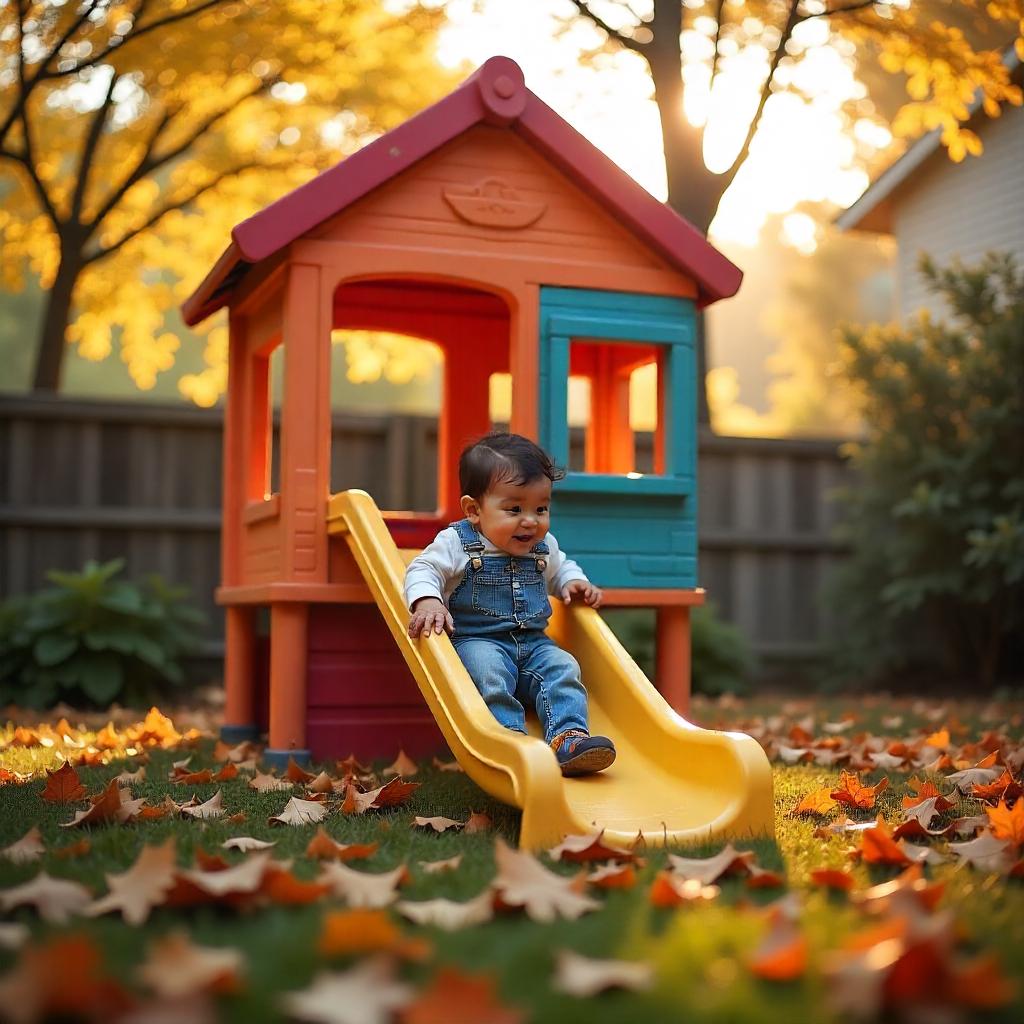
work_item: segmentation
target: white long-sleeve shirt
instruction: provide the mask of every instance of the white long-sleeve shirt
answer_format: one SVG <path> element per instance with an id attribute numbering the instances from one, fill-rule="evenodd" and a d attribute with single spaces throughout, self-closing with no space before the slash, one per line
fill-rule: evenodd
<path id="1" fill-rule="evenodd" d="M 437 534 L 434 540 L 407 567 L 405 579 L 405 596 L 407 607 L 411 609 L 416 600 L 427 597 L 435 597 L 446 603 L 464 576 L 470 557 L 465 551 L 457 531 L 452 527 L 448 527 Z M 549 533 L 543 538 L 550 552 L 545 557 L 547 562 L 544 574 L 549 594 L 560 595 L 562 588 L 574 579 L 589 582 L 579 565 L 561 551 L 553 534 Z M 506 554 L 492 544 L 484 535 L 479 534 L 484 546 L 484 554 Z"/>

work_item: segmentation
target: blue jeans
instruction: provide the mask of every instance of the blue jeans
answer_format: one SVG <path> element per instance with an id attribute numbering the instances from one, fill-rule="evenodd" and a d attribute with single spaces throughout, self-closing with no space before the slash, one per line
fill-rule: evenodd
<path id="1" fill-rule="evenodd" d="M 560 648 L 543 631 L 529 630 L 490 635 L 485 638 L 455 636 L 452 643 L 478 690 L 497 721 L 511 730 L 526 733 L 526 707 L 535 707 L 547 743 L 566 730 L 577 729 L 588 732 L 588 708 L 586 691 L 580 680 L 580 666 L 573 656 Z"/>

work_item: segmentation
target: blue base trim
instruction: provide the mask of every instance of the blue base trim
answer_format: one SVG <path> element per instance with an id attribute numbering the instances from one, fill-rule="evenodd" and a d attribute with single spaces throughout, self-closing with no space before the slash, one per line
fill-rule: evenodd
<path id="1" fill-rule="evenodd" d="M 311 751 L 307 749 L 277 750 L 267 748 L 259 759 L 274 767 L 286 768 L 290 757 L 299 765 L 307 765 L 312 761 Z"/>
<path id="2" fill-rule="evenodd" d="M 220 732 L 220 739 L 224 742 L 232 745 L 236 745 L 247 740 L 255 740 L 259 738 L 261 730 L 254 724 L 247 724 L 243 725 L 222 725 Z"/>

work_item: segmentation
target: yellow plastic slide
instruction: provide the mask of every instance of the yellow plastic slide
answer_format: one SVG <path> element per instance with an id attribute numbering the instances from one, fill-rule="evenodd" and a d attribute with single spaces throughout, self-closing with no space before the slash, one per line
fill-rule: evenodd
<path id="1" fill-rule="evenodd" d="M 623 848 L 633 845 L 640 832 L 648 843 L 681 843 L 723 836 L 772 835 L 774 828 L 771 772 L 768 760 L 757 742 L 744 734 L 702 730 L 675 714 L 593 609 L 555 603 L 549 634 L 579 660 L 589 695 L 592 732 L 612 736 L 618 752 L 616 762 L 602 774 L 563 779 L 552 751 L 541 739 L 522 736 L 499 725 L 481 699 L 446 634 L 414 640 L 407 635 L 408 616 L 403 593 L 405 563 L 370 495 L 353 489 L 330 498 L 329 532 L 344 534 L 361 571 L 452 752 L 469 776 L 490 795 L 522 810 L 520 845 L 530 850 L 557 844 L 566 835 L 604 831 L 604 843 Z"/>

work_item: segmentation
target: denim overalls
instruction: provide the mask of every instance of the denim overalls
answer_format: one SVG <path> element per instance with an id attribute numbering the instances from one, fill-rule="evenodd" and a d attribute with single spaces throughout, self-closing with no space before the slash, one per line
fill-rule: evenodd
<path id="1" fill-rule="evenodd" d="M 547 742 L 569 730 L 588 731 L 587 694 L 580 680 L 580 668 L 574 657 L 561 649 L 544 632 L 551 613 L 545 576 L 547 547 L 542 541 L 533 547 L 529 555 L 485 554 L 481 537 L 467 519 L 451 524 L 458 534 L 468 558 L 465 575 L 447 601 L 455 626 L 452 642 L 473 681 L 495 718 L 507 728 L 526 733 L 525 707 L 535 707 Z"/>

